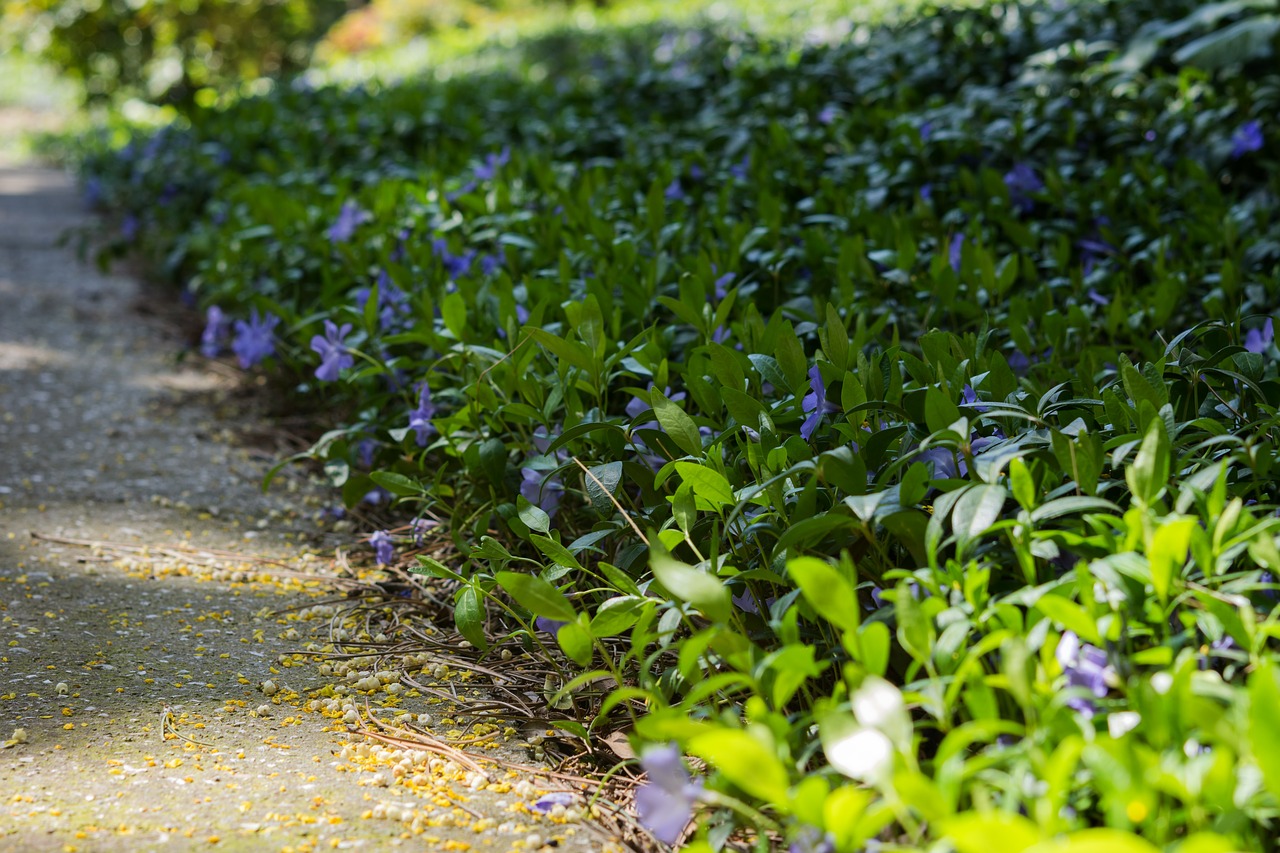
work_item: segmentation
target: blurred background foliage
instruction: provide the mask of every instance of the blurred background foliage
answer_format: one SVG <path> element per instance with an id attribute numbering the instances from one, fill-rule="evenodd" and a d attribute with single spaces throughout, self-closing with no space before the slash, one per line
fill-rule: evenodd
<path id="1" fill-rule="evenodd" d="M 3 0 L 0 22 L 0 48 L 42 58 L 79 84 L 86 103 L 132 98 L 184 108 L 196 103 L 213 103 L 222 92 L 237 91 L 259 79 L 285 77 L 307 68 L 315 42 L 349 10 L 344 0 Z"/>

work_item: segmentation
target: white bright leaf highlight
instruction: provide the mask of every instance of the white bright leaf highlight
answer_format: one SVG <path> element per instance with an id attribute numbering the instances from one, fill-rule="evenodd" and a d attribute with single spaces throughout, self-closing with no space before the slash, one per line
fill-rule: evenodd
<path id="1" fill-rule="evenodd" d="M 858 728 L 824 745 L 824 751 L 831 766 L 850 778 L 866 782 L 874 782 L 886 777 L 893 767 L 893 746 L 885 734 L 873 728 Z"/>

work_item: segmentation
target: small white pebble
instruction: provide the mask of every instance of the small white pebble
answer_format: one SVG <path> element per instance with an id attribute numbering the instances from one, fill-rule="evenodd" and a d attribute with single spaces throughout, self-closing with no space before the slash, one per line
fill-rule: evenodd
<path id="1" fill-rule="evenodd" d="M 55 689 L 58 695 L 63 696 L 67 695 L 69 692 L 69 686 L 64 682 L 60 682 L 56 685 Z"/>
<path id="2" fill-rule="evenodd" d="M 262 682 L 261 689 L 264 694 L 268 696 L 274 695 L 279 692 L 279 688 L 274 681 L 269 679 Z"/>

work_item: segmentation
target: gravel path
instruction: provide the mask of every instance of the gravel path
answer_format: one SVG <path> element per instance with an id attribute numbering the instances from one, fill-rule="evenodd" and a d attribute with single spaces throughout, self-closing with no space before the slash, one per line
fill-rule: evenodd
<path id="1" fill-rule="evenodd" d="M 234 439 L 253 423 L 235 375 L 200 360 L 176 358 L 187 343 L 147 308 L 148 295 L 131 278 L 100 275 L 56 244 L 59 234 L 86 220 L 68 178 L 48 169 L 0 168 L 0 748 L 0 849 L 13 851 L 414 849 L 426 850 L 604 850 L 613 846 L 598 830 L 573 820 L 579 800 L 544 817 L 533 804 L 551 785 L 491 768 L 485 778 L 438 757 L 350 745 L 341 695 L 298 650 L 327 638 L 334 594 L 328 582 L 336 539 L 314 520 L 320 497 L 300 473 L 287 471 L 266 496 L 257 487 L 272 454 L 247 450 Z M 410 694 L 383 704 L 391 713 L 432 713 L 428 701 Z"/>

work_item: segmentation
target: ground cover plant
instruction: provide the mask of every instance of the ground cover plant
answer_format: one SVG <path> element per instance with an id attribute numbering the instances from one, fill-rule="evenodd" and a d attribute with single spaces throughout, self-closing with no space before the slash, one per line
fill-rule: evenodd
<path id="1" fill-rule="evenodd" d="M 635 801 L 656 840 L 695 848 L 1204 851 L 1270 848 L 1280 799 L 1280 684 L 1277 680 L 1277 351 L 1273 329 L 1280 244 L 1274 130 L 1280 87 L 1263 45 L 1218 62 L 1192 63 L 1231 27 L 1264 19 L 1250 3 L 1219 3 L 1216 18 L 1189 1 L 1152 3 L 999 3 L 932 10 L 892 24 L 788 44 L 708 25 L 557 36 L 523 48 L 544 73 L 491 72 L 347 89 L 294 85 L 154 131 L 84 142 L 85 192 L 119 223 L 116 248 L 148 258 L 208 311 L 200 350 L 277 378 L 281 392 L 318 403 L 328 428 L 305 456 L 322 464 L 347 505 L 393 502 L 413 523 L 372 533 L 368 545 L 385 564 L 404 557 L 425 534 L 446 535 L 457 557 L 417 557 L 414 569 L 452 591 L 457 630 L 479 649 L 529 648 L 557 668 L 546 699 L 560 729 L 593 745 L 611 730 L 630 734 L 649 778 Z"/>

